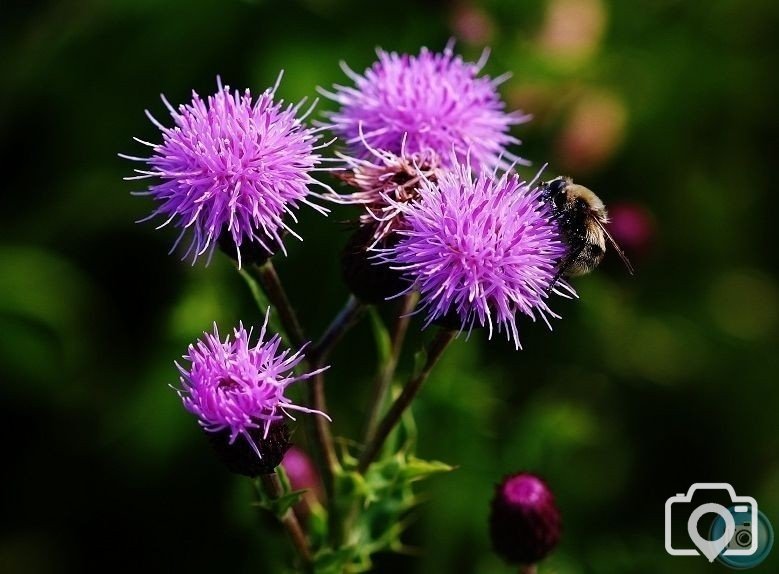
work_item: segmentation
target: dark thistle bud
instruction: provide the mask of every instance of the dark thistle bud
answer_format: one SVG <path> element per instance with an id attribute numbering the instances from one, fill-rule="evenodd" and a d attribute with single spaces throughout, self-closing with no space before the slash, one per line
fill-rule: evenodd
<path id="1" fill-rule="evenodd" d="M 552 493 L 546 483 L 536 476 L 528 473 L 518 473 L 506 476 L 497 487 L 491 504 L 490 525 L 490 535 L 495 552 L 511 564 L 522 565 L 532 565 L 547 556 L 555 547 L 560 539 L 561 527 L 561 518 Z"/>
<path id="2" fill-rule="evenodd" d="M 394 232 L 377 241 L 374 237 L 375 229 L 373 225 L 362 225 L 350 236 L 342 253 L 341 261 L 343 278 L 350 291 L 362 302 L 368 304 L 378 304 L 384 302 L 387 298 L 397 295 L 407 289 L 409 285 L 406 281 L 402 279 L 401 273 L 390 268 L 390 264 L 375 257 L 376 253 L 369 251 L 372 247 L 376 249 L 383 249 L 394 246 L 399 238 Z"/>
<path id="3" fill-rule="evenodd" d="M 252 428 L 246 431 L 256 447 L 256 452 L 249 440 L 236 440 L 230 445 L 230 430 L 226 429 L 216 432 L 205 431 L 219 459 L 231 472 L 251 477 L 273 473 L 280 464 L 291 445 L 288 426 L 284 420 L 272 422 L 265 437 L 264 425 L 256 428 Z"/>
<path id="4" fill-rule="evenodd" d="M 462 320 L 456 309 L 450 307 L 450 309 L 443 315 L 431 321 L 432 324 L 445 329 L 455 331 L 462 331 L 465 327 L 462 322 Z M 467 329 L 481 329 L 483 326 L 475 322 L 472 327 L 468 325 Z"/>

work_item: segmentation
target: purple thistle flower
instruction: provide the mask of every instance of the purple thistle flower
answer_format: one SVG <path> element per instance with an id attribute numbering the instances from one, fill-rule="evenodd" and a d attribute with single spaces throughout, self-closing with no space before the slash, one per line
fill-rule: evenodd
<path id="1" fill-rule="evenodd" d="M 137 195 L 151 195 L 160 205 L 145 221 L 159 216 L 166 219 L 158 229 L 172 222 L 181 230 L 171 253 L 190 229 L 191 243 L 183 258 L 192 257 L 192 261 L 207 253 L 209 260 L 219 239 L 234 243 L 239 265 L 241 261 L 240 249 L 244 242 L 255 242 L 270 255 L 278 247 L 284 250 L 281 236 L 284 230 L 301 239 L 284 221 L 286 215 L 296 222 L 293 211 L 302 202 L 322 213 L 328 213 L 325 208 L 310 203 L 308 185 L 319 183 L 309 174 L 321 160 L 317 152 L 318 130 L 307 127 L 303 121 L 312 109 L 298 117 L 301 104 L 284 106 L 283 100 L 274 100 L 281 74 L 275 85 L 253 100 L 248 88 L 242 95 L 218 82 L 218 92 L 204 100 L 194 92 L 192 102 L 174 109 L 163 95 L 162 99 L 174 120 L 174 127 L 166 128 L 147 111 L 147 117 L 162 131 L 163 141 L 157 145 L 135 139 L 153 149 L 153 155 L 147 159 L 119 154 L 124 158 L 149 164 L 148 170 L 135 169 L 140 175 L 125 179 L 157 178 L 162 181 Z"/>
<path id="2" fill-rule="evenodd" d="M 457 158 L 464 160 L 469 149 L 473 165 L 478 169 L 491 169 L 496 166 L 523 160 L 505 151 L 506 146 L 520 141 L 508 134 L 511 125 L 525 122 L 530 118 L 518 112 L 506 113 L 496 87 L 509 77 L 505 75 L 494 79 L 479 75 L 487 60 L 488 50 L 477 63 L 466 62 L 459 56 L 455 56 L 451 41 L 442 53 L 433 53 L 424 47 L 418 56 L 377 50 L 378 60 L 360 76 L 342 63 L 343 71 L 355 82 L 355 87 L 335 85 L 333 93 L 322 90 L 322 94 L 341 105 L 340 110 L 328 116 L 336 133 L 346 139 L 353 154 L 360 158 L 368 158 L 371 154 L 362 141 L 377 149 L 399 154 L 405 138 L 405 150 L 409 155 L 432 150 L 449 163 L 453 149 Z"/>
<path id="3" fill-rule="evenodd" d="M 550 488 L 541 478 L 529 473 L 516 473 L 505 477 L 495 490 L 495 494 L 491 504 L 490 523 L 490 534 L 494 550 L 509 563 L 529 565 L 534 564 L 549 554 L 558 544 L 561 533 L 561 517 Z"/>
<path id="4" fill-rule="evenodd" d="M 405 215 L 405 228 L 397 232 L 402 238 L 395 247 L 379 251 L 377 258 L 392 264 L 392 268 L 402 271 L 421 293 L 420 310 L 427 309 L 427 323 L 456 316 L 461 330 L 471 330 L 475 323 L 488 327 L 491 338 L 495 322 L 499 332 L 504 329 L 508 339 L 521 349 L 515 315 L 520 312 L 535 320 L 536 314 L 549 325 L 548 317 L 558 317 L 548 307 L 546 301 L 550 290 L 563 294 L 558 287 L 574 292 L 563 282 L 552 286 L 557 264 L 567 250 L 545 203 L 540 198 L 540 189 L 520 180 L 516 174 L 499 177 L 482 172 L 475 180 L 470 166 L 462 165 L 441 175 L 436 185 L 426 180 L 419 189 L 420 199 L 410 204 L 395 204 Z"/>
<path id="5" fill-rule="evenodd" d="M 181 375 L 180 380 L 182 387 L 179 393 L 185 409 L 197 417 L 201 426 L 210 433 L 229 431 L 228 444 L 233 444 L 238 436 L 242 435 L 261 459 L 262 455 L 250 434 L 251 430 L 261 428 L 266 439 L 272 424 L 291 416 L 289 410 L 322 415 L 329 419 L 324 413 L 293 404 L 284 394 L 287 387 L 295 382 L 307 379 L 327 368 L 295 376 L 294 369 L 303 359 L 302 349 L 294 353 L 288 349 L 280 350 L 281 338 L 277 333 L 265 341 L 270 310 L 268 310 L 256 344 L 250 346 L 251 331 L 247 333 L 242 324 L 222 341 L 215 324 L 213 333 L 204 333 L 204 337 L 189 347 L 184 359 L 190 362 L 188 369 L 176 363 Z"/>

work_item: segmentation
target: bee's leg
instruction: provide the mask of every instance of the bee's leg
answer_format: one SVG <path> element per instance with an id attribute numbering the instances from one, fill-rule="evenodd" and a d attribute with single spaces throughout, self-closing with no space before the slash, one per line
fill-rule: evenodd
<path id="1" fill-rule="evenodd" d="M 556 272 L 546 291 L 546 295 L 550 295 L 553 291 L 556 285 L 562 277 L 570 268 L 585 248 L 586 244 L 582 244 L 582 245 L 574 249 L 569 250 L 569 252 L 565 257 L 561 259 Z"/>

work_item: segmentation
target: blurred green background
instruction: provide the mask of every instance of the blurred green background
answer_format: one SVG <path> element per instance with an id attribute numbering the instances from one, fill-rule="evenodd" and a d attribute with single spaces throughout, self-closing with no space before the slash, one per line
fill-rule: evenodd
<path id="1" fill-rule="evenodd" d="M 248 508 L 249 485 L 223 472 L 169 386 L 178 382 L 172 362 L 214 319 L 224 325 L 260 320 L 245 287 L 226 260 L 194 268 L 166 254 L 175 233 L 133 223 L 153 207 L 121 179 L 133 168 L 115 153 L 143 153 L 130 136 L 159 140 L 143 109 L 165 117 L 160 91 L 175 104 L 214 90 L 217 73 L 231 86 L 261 91 L 285 68 L 280 94 L 295 101 L 344 78 L 337 64 L 343 59 L 359 72 L 374 60 L 374 47 L 416 52 L 422 44 L 439 50 L 451 36 L 466 57 L 476 60 L 485 44 L 493 47 L 487 73 L 514 72 L 502 89 L 509 106 L 533 113 L 535 120 L 514 130 L 524 142 L 520 154 L 593 188 L 610 205 L 625 204 L 649 217 L 651 236 L 626 247 L 638 272 L 630 278 L 612 253 L 594 275 L 574 281 L 582 299 L 557 302 L 554 333 L 537 324 L 522 324 L 523 352 L 478 332 L 452 349 L 415 404 L 422 456 L 444 460 L 460 468 L 426 483 L 426 499 L 406 537 L 413 555 L 380 557 L 376 571 L 510 573 L 490 551 L 485 526 L 493 486 L 504 473 L 524 468 L 544 475 L 556 492 L 566 522 L 563 543 L 541 569 L 542 574 L 700 573 L 728 571 L 699 558 L 671 558 L 663 550 L 664 499 L 698 481 L 728 481 L 743 495 L 752 495 L 779 528 L 779 387 L 776 383 L 779 301 L 776 236 L 775 161 L 779 8 L 774 0 L 648 1 L 563 0 L 448 2 L 306 0 L 291 2 L 99 0 L 31 3 L 5 0 L 0 18 L 0 141 L 3 170 L 0 216 L 0 360 L 3 466 L 0 493 L 0 572 L 83 572 L 96 565 L 109 571 L 280 572 L 288 545 L 273 523 Z M 300 227 L 306 243 L 288 242 L 291 256 L 277 263 L 310 334 L 319 333 L 346 297 L 336 261 L 352 212 L 338 211 L 328 220 L 306 212 Z M 336 434 L 354 437 L 360 428 L 374 360 L 369 327 L 364 323 L 334 359 L 327 386 Z M 755 572 L 779 572 L 778 550 Z"/>

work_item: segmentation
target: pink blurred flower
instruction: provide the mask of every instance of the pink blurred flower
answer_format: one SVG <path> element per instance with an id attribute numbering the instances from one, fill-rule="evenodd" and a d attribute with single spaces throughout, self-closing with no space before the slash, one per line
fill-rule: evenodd
<path id="1" fill-rule="evenodd" d="M 551 0 L 547 7 L 546 17 L 539 40 L 539 46 L 544 53 L 557 58 L 582 60 L 588 58 L 597 50 L 604 31 L 607 17 L 607 12 L 601 0 Z"/>
<path id="2" fill-rule="evenodd" d="M 561 164 L 565 171 L 578 174 L 590 173 L 596 170 L 610 159 L 622 143 L 627 121 L 627 109 L 621 98 L 615 94 L 601 90 L 591 92 L 583 96 L 575 105 L 564 127 L 557 146 Z"/>
<path id="3" fill-rule="evenodd" d="M 306 490 L 302 501 L 296 507 L 296 511 L 305 517 L 310 511 L 311 507 L 324 499 L 323 486 L 318 472 L 314 463 L 308 454 L 300 448 L 293 446 L 287 452 L 282 462 L 282 467 L 286 473 L 293 491 Z"/>
<path id="4" fill-rule="evenodd" d="M 608 228 L 617 243 L 625 250 L 637 255 L 642 255 L 651 247 L 655 234 L 655 224 L 653 215 L 643 206 L 637 203 L 625 202 L 612 205 L 609 209 L 610 222 Z"/>
<path id="5" fill-rule="evenodd" d="M 451 18 L 451 27 L 455 35 L 460 39 L 470 44 L 480 45 L 484 45 L 490 42 L 493 36 L 494 30 L 494 25 L 492 20 L 487 12 L 481 8 L 469 3 L 463 3 L 454 8 Z"/>

